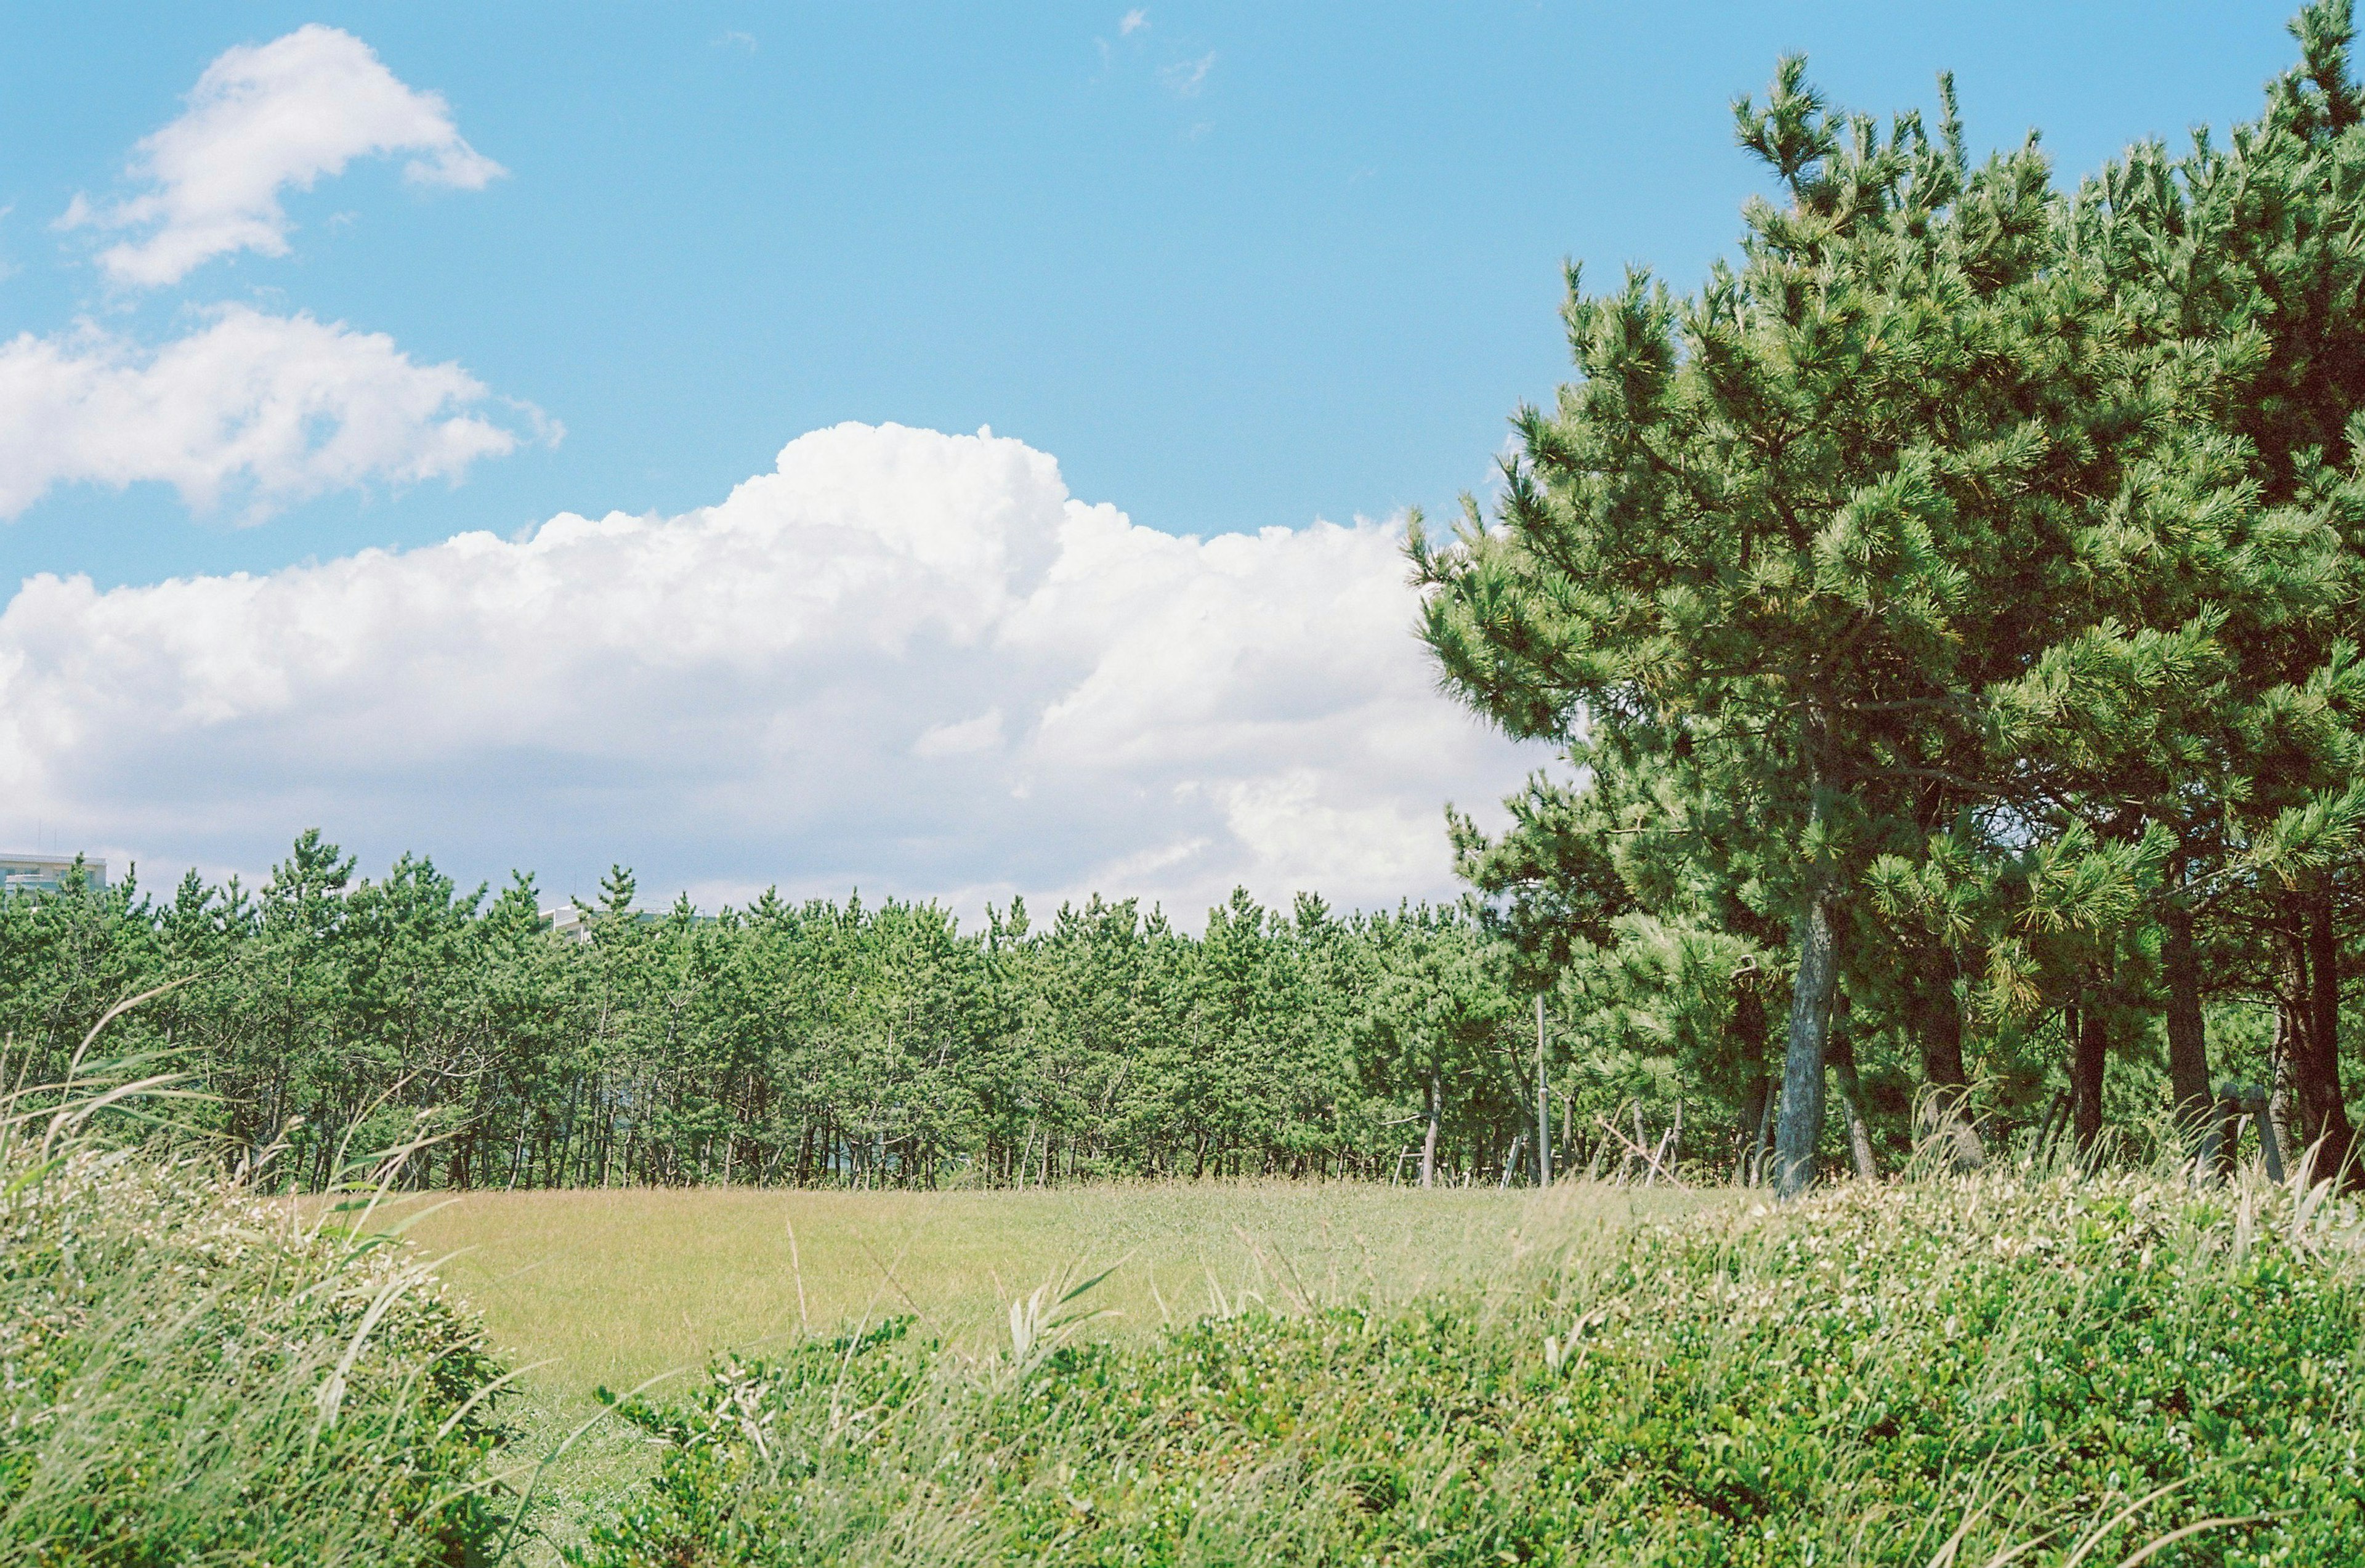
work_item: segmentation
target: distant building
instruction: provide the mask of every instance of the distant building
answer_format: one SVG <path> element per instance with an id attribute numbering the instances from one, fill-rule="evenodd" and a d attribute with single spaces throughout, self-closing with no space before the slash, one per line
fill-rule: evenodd
<path id="1" fill-rule="evenodd" d="M 57 892 L 77 864 L 76 857 L 37 855 L 0 853 L 0 889 L 8 893 Z M 106 862 L 102 859 L 81 859 L 80 864 L 88 886 L 95 890 L 107 887 Z"/>
<path id="2" fill-rule="evenodd" d="M 577 942 L 588 942 L 590 935 L 589 924 L 581 909 L 572 903 L 543 912 L 544 926 L 557 935 Z"/>
<path id="3" fill-rule="evenodd" d="M 591 939 L 593 926 L 605 912 L 596 908 L 588 913 L 571 903 L 540 912 L 544 928 L 566 940 L 586 944 Z M 653 925 L 668 917 L 658 913 L 636 908 L 627 912 L 632 924 L 637 926 Z M 700 914 L 693 917 L 693 924 L 703 924 L 711 923 L 714 916 Z"/>

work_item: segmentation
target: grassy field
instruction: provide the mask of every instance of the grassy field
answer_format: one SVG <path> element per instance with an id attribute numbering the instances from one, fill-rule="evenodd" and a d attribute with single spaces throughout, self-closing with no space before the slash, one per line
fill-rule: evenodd
<path id="1" fill-rule="evenodd" d="M 1144 1338 L 958 1356 L 894 1327 L 719 1369 L 633 1417 L 660 1447 L 656 1477 L 586 1544 L 590 1568 L 956 1568 L 1159 1563 L 1172 1568 L 1306 1568 L 1306 1564 L 1722 1568 L 2351 1568 L 2364 1560 L 2365 1216 L 2328 1189 L 2194 1185 L 2184 1172 L 2090 1172 L 2000 1165 L 1974 1179 L 1838 1184 L 1780 1208 L 1726 1201 L 1663 1222 L 1601 1225 L 1603 1193 L 1519 1212 L 1519 1240 L 1487 1261 L 1481 1220 L 1460 1265 L 1476 1272 L 1398 1305 L 1211 1316 Z"/>
<path id="2" fill-rule="evenodd" d="M 1082 1303 L 1104 1312 L 1094 1331 L 1118 1338 L 1253 1304 L 1282 1311 L 1358 1299 L 1394 1301 L 1437 1284 L 1482 1282 L 1524 1257 L 1638 1216 L 1661 1217 L 1731 1198 L 1633 1189 L 1563 1189 L 1548 1194 L 1306 1184 L 1212 1183 L 953 1193 L 694 1190 L 481 1193 L 420 1200 L 407 1233 L 449 1282 L 485 1311 L 497 1344 L 521 1363 L 547 1362 L 528 1380 L 543 1396 L 568 1409 L 588 1409 L 596 1385 L 622 1390 L 673 1370 L 695 1370 L 718 1350 L 776 1350 L 800 1337 L 896 1314 L 915 1315 L 923 1330 L 974 1352 L 1007 1342 L 1009 1304 L 1047 1283 L 1067 1286 L 1111 1270 Z"/>
<path id="3" fill-rule="evenodd" d="M 1076 1305 L 1101 1310 L 1085 1333 L 1134 1340 L 1171 1323 L 1260 1305 L 1283 1313 L 1353 1301 L 1392 1304 L 1440 1284 L 1485 1288 L 1541 1252 L 1581 1246 L 1608 1228 L 1735 1202 L 1734 1195 L 1570 1186 L 1547 1193 L 1242 1182 L 1101 1186 L 1034 1192 L 880 1193 L 652 1189 L 434 1194 L 395 1206 L 420 1256 L 485 1315 L 498 1350 L 527 1372 L 510 1417 L 525 1429 L 524 1455 L 544 1453 L 600 1410 L 593 1391 L 602 1383 L 621 1393 L 656 1378 L 653 1398 L 678 1394 L 718 1350 L 779 1353 L 801 1337 L 905 1313 L 960 1351 L 979 1355 L 1009 1346 L 1011 1304 L 1050 1283 L 1053 1294 L 1111 1270 Z M 564 1536 L 563 1520 L 645 1474 L 654 1461 L 639 1437 L 609 1421 L 585 1433 L 542 1481 L 555 1504 L 544 1522 Z"/>
<path id="4" fill-rule="evenodd" d="M 416 1247 L 371 1246 L 319 1204 L 251 1196 L 212 1166 L 84 1140 L 58 1153 L 0 1125 L 0 1566 L 88 1568 L 197 1559 L 422 1568 L 466 1560 L 623 1568 L 802 1568 L 1158 1563 L 1182 1568 L 1375 1562 L 1485 1568 L 1509 1562 L 1651 1568 L 2348 1568 L 2365 1560 L 2365 1208 L 2322 1187 L 2004 1162 L 1976 1177 L 1841 1184 L 1777 1208 L 1743 1194 L 1567 1187 L 1547 1194 L 1239 1185 L 921 1195 L 635 1192 L 410 1198 L 360 1220 L 364 1230 L 399 1221 Z M 484 1332 L 527 1372 L 505 1445 L 483 1420 Z M 1064 1333 L 1042 1295 L 1111 1269 L 1078 1303 L 1107 1312 Z M 589 1392 L 672 1372 L 645 1399 L 609 1411 Z M 515 1487 L 532 1488 L 528 1540 L 513 1531 Z M 490 1310 L 486 1326 L 429 1267 Z"/>

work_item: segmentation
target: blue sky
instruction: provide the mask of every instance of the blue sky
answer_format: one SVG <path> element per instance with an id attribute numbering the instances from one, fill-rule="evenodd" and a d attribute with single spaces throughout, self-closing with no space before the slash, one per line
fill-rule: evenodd
<path id="1" fill-rule="evenodd" d="M 1933 73 L 1954 68 L 1974 136 L 1991 146 L 2039 125 L 2063 169 L 2084 171 L 2131 140 L 2250 111 L 2261 80 L 2288 59 L 2283 4 L 1877 6 L 1470 4 L 1449 6 L 1152 5 L 1128 35 L 1121 6 L 15 6 L 0 56 L 5 327 L 42 333 L 82 313 L 163 329 L 194 301 L 249 298 L 391 334 L 416 359 L 458 361 L 499 395 L 530 400 L 565 425 L 565 440 L 474 468 L 464 483 L 332 494 L 249 530 L 197 519 L 161 487 L 62 490 L 0 532 L 0 574 L 86 570 L 103 585 L 202 569 L 252 568 L 484 526 L 506 532 L 560 510 L 674 510 L 713 499 L 801 431 L 850 419 L 1010 433 L 1058 456 L 1078 494 L 1116 501 L 1146 525 L 1194 533 L 1437 506 L 1480 479 L 1513 402 L 1549 391 L 1564 362 L 1552 319 L 1564 254 L 1607 272 L 1636 261 L 1688 279 L 1730 241 L 1754 174 L 1732 145 L 1726 103 L 1798 48 L 1838 100 L 1879 110 L 1930 102 Z M 406 190 L 391 160 L 365 161 L 286 202 L 297 226 L 289 257 L 233 256 L 140 302 L 114 297 L 50 223 L 77 191 L 102 196 L 214 56 L 318 20 L 364 39 L 403 82 L 444 95 L 466 140 L 510 172 L 484 191 Z"/>
<path id="2" fill-rule="evenodd" d="M 1242 878 L 1276 895 L 1312 880 L 1368 899 L 1449 893 L 1435 806 L 1498 796 L 1533 761 L 1446 711 L 1409 649 L 1386 532 L 1401 511 L 1484 483 L 1508 411 L 1560 378 L 1559 262 L 1573 255 L 1602 280 L 1638 262 L 1687 283 L 1731 243 L 1756 174 L 1732 145 L 1728 104 L 1796 49 L 1838 102 L 1879 112 L 1932 103 L 1933 73 L 1953 69 L 1975 144 L 2006 145 L 2037 126 L 2066 176 L 2135 140 L 2247 115 L 2292 51 L 2278 4 L 1617 6 L 1473 1 L 1448 6 L 14 6 L 0 13 L 0 318 L 20 379 L 0 375 L 0 578 L 89 577 L 16 597 L 0 634 L 27 663 L 0 683 L 0 737 L 26 758 L 0 836 L 251 872 L 297 827 L 318 822 L 375 857 L 428 847 L 475 876 L 526 862 L 571 887 L 619 857 L 710 899 L 855 881 L 966 900 L 1097 885 L 1189 902 Z M 359 70 L 408 130 L 366 150 L 216 210 L 264 234 L 162 263 L 155 203 L 229 179 L 256 146 L 185 134 L 178 185 L 154 151 L 199 118 L 188 95 L 255 60 L 324 124 L 352 106 L 306 72 Z M 270 462 L 185 427 L 262 375 L 313 412 Z M 880 617 L 987 569 L 1000 596 L 877 644 L 898 675 L 866 685 L 832 662 Z M 429 549 L 472 529 L 517 542 L 559 513 L 648 519 L 637 543 L 551 532 L 536 555 Z M 695 521 L 802 435 L 849 421 L 913 430 L 806 442 L 735 521 Z M 1045 750 L 1124 670 L 1171 698 Z M 472 663 L 351 630 L 397 599 Z M 1219 582 L 1151 674 L 1121 642 Z M 666 625 L 738 627 L 679 688 Z M 810 612 L 800 650 L 749 674 L 766 627 Z M 580 629 L 599 646 L 562 672 L 519 652 Z M 624 604 L 615 593 L 687 551 L 672 596 Z M 1276 618 L 1327 634 L 1333 655 L 1257 643 Z M 1299 608 L 1237 587 L 1261 572 L 1300 584 Z M 496 715 L 495 690 L 539 693 L 536 719 Z M 1124 532 L 1086 534 L 1084 502 L 1121 509 Z M 1306 537 L 1215 548 L 1213 536 L 1280 528 Z M 732 528 L 757 529 L 777 555 L 732 556 Z M 821 580 L 846 584 L 825 615 L 795 597 Z M 340 416 L 377 443 L 337 456 Z"/>

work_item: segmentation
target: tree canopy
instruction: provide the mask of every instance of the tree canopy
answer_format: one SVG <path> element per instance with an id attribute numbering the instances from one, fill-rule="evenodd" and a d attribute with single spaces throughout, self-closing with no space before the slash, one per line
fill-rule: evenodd
<path id="1" fill-rule="evenodd" d="M 2303 62 L 2270 85 L 2261 117 L 2179 155 L 2141 145 L 2073 190 L 2058 189 L 2036 140 L 1973 164 L 1944 77 L 1936 125 L 1839 112 L 1786 59 L 1765 99 L 1735 105 L 1737 137 L 1774 186 L 1744 208 L 1740 254 L 1684 293 L 1639 272 L 1596 297 L 1571 268 L 1565 322 L 1576 375 L 1551 409 L 1521 408 L 1498 501 L 1437 543 L 1416 521 L 1408 548 L 1426 596 L 1422 632 L 1451 689 L 1512 734 L 1556 743 L 1566 772 L 1532 780 L 1500 836 L 1455 823 L 1463 865 L 1507 936 L 1566 962 L 1666 1011 L 1675 982 L 1631 953 L 1676 941 L 1738 956 L 1690 982 L 1685 1005 L 1722 1013 L 1747 1114 L 1772 1065 L 1751 1060 L 1768 991 L 1787 1002 L 1773 1173 L 1794 1193 L 1824 1159 L 1830 1070 L 1858 1128 L 1864 1051 L 1953 1159 L 1979 1159 L 1978 1119 L 2011 1121 L 2052 1089 L 2087 1146 L 2101 1138 L 2103 1063 L 2114 1056 L 2168 1079 L 2160 1109 L 2197 1126 L 2214 1102 L 2211 1032 L 2250 1039 L 2244 1006 L 2270 1008 L 2278 1129 L 2346 1160 L 2351 1136 L 2338 1076 L 2340 979 L 2353 945 L 2359 743 L 2357 416 L 2365 387 L 2365 149 L 2347 0 L 2317 0 L 2293 23 Z"/>

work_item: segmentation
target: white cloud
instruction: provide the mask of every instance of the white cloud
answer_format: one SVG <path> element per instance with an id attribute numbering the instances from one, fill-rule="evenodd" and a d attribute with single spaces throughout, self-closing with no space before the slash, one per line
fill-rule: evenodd
<path id="1" fill-rule="evenodd" d="M 139 143 L 129 173 L 152 188 L 103 207 L 78 196 L 59 224 L 147 230 L 102 252 L 98 260 L 117 282 L 151 286 L 174 283 L 208 259 L 239 251 L 284 255 L 291 224 L 278 199 L 285 187 L 309 189 L 320 175 L 338 176 L 354 157 L 409 152 L 404 177 L 416 184 L 478 190 L 505 171 L 463 140 L 441 95 L 411 89 L 394 76 L 363 41 L 342 30 L 313 23 L 264 45 L 233 47 L 210 63 L 188 96 L 186 112 Z"/>
<path id="2" fill-rule="evenodd" d="M 915 756 L 929 757 L 963 756 L 991 748 L 1002 743 L 1003 714 L 998 707 L 970 719 L 936 725 L 920 734 L 911 749 Z"/>
<path id="3" fill-rule="evenodd" d="M 1185 60 L 1168 64 L 1160 70 L 1160 78 L 1167 87 L 1179 97 L 1189 98 L 1199 96 L 1217 57 L 1215 51 L 1210 51 L 1195 60 Z"/>
<path id="4" fill-rule="evenodd" d="M 0 615 L 0 836 L 62 830 L 95 848 L 135 851 L 155 879 L 188 864 L 264 866 L 297 827 L 318 823 L 377 862 L 413 846 L 473 877 L 532 867 L 554 892 L 588 885 L 612 857 L 638 865 L 650 892 L 737 898 L 775 880 L 791 892 L 899 891 L 948 896 L 964 908 L 1009 894 L 1142 893 L 1191 918 L 1239 881 L 1274 900 L 1303 887 L 1349 903 L 1452 892 L 1440 802 L 1488 803 L 1513 785 L 1530 759 L 1433 691 L 1393 529 L 1374 522 L 1195 539 L 1162 534 L 1068 496 L 1053 459 L 1014 440 L 849 424 L 805 435 L 719 505 L 673 518 L 561 515 L 519 541 L 476 532 L 409 553 L 375 552 L 262 576 L 207 577 L 100 592 L 85 579 L 30 578 Z"/>
<path id="5" fill-rule="evenodd" d="M 1129 10 L 1121 17 L 1118 29 L 1121 37 L 1129 36 L 1138 31 L 1145 29 L 1150 25 L 1147 9 L 1138 7 Z"/>
<path id="6" fill-rule="evenodd" d="M 16 517 L 55 485 L 87 482 L 119 487 L 143 481 L 166 482 L 200 510 L 233 502 L 251 521 L 286 501 L 375 481 L 399 483 L 459 476 L 473 461 L 513 451 L 519 436 L 472 410 L 487 389 L 458 365 L 414 364 L 389 338 L 298 315 L 282 318 L 229 305 L 199 330 L 151 351 L 94 328 L 50 339 L 23 334 L 0 345 L 0 517 Z"/>

